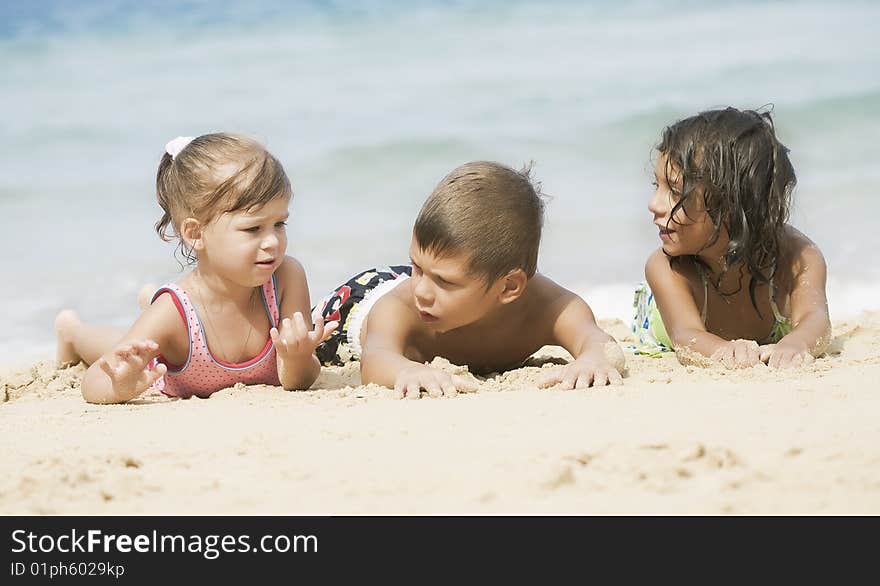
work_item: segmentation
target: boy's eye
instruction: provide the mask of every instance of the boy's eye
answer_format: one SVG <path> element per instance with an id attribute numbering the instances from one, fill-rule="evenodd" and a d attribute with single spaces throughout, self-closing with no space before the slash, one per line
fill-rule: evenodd
<path id="1" fill-rule="evenodd" d="M 259 231 L 259 226 L 255 226 L 253 227 L 248 227 L 243 230 L 249 233 L 255 233 Z"/>
<path id="2" fill-rule="evenodd" d="M 445 279 L 438 277 L 436 278 L 437 282 L 440 286 L 444 287 L 448 287 L 453 285 L 453 283 Z"/>

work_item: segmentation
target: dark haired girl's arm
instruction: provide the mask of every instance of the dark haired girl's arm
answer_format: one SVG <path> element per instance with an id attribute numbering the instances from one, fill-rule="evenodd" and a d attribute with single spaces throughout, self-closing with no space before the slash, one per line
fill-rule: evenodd
<path id="1" fill-rule="evenodd" d="M 752 341 L 742 340 L 728 341 L 707 331 L 701 317 L 701 313 L 693 294 L 687 277 L 673 270 L 667 257 L 661 250 L 657 250 L 648 259 L 645 269 L 645 275 L 663 319 L 663 323 L 672 343 L 679 361 L 685 364 L 707 366 L 713 363 L 720 363 L 729 368 L 753 366 L 759 362 L 760 352 L 758 344 Z"/>
<path id="2" fill-rule="evenodd" d="M 831 327 L 826 298 L 826 285 L 827 269 L 825 260 L 818 247 L 798 232 L 795 259 L 792 265 L 791 315 L 792 331 L 776 344 L 767 348 L 761 357 L 769 366 L 782 368 L 790 366 L 796 366 L 824 353 L 830 341 L 831 335 Z"/>

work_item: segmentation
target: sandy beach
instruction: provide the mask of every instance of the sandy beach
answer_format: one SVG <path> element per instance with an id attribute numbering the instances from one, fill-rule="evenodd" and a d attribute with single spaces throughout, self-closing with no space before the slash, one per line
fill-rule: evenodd
<path id="1" fill-rule="evenodd" d="M 680 366 L 673 355 L 650 359 L 627 350 L 628 370 L 624 386 L 576 391 L 535 388 L 536 376 L 566 354 L 559 348 L 546 347 L 524 368 L 486 378 L 476 393 L 441 399 L 394 400 L 389 390 L 372 385 L 360 386 L 357 365 L 326 369 L 309 392 L 286 392 L 279 388 L 240 386 L 216 393 L 209 399 L 174 400 L 152 394 L 125 405 L 101 406 L 85 404 L 78 389 L 84 366 L 56 369 L 50 361 L 5 374 L 0 381 L 0 423 L 6 442 L 0 465 L 0 514 L 332 514 L 879 514 L 880 500 L 880 313 L 866 313 L 857 319 L 836 323 L 830 354 L 797 371 L 772 371 L 763 366 L 737 371 L 709 370 Z M 633 341 L 625 324 L 615 320 L 600 323 L 625 346 Z"/>

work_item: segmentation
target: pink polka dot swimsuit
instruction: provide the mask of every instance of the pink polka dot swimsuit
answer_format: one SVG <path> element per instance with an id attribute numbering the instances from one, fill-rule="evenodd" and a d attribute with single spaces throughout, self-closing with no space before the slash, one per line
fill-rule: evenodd
<path id="1" fill-rule="evenodd" d="M 227 363 L 214 357 L 207 345 L 203 326 L 194 306 L 186 292 L 178 284 L 170 283 L 161 287 L 154 295 L 151 302 L 164 294 L 170 294 L 187 327 L 190 343 L 187 359 L 183 365 L 170 365 L 160 354 L 155 361 L 165 364 L 168 369 L 165 375 L 154 383 L 152 388 L 172 397 L 188 398 L 194 396 L 205 398 L 219 390 L 230 387 L 239 382 L 250 385 L 259 384 L 280 385 L 277 368 L 276 354 L 273 342 L 268 338 L 263 349 L 256 357 L 241 363 Z M 278 327 L 280 313 L 276 293 L 274 276 L 261 287 L 262 298 L 271 326 Z"/>

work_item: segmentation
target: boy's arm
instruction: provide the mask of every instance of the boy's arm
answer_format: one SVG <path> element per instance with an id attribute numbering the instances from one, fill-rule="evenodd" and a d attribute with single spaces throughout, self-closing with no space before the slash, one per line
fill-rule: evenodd
<path id="1" fill-rule="evenodd" d="M 176 329 L 185 327 L 175 306 L 169 295 L 162 295 L 142 313 L 119 343 L 88 367 L 80 389 L 84 398 L 88 403 L 104 404 L 123 403 L 138 397 L 166 372 L 165 364 L 158 364 L 152 369 L 147 368 L 149 364 L 164 348 L 166 353 Z"/>
<path id="2" fill-rule="evenodd" d="M 760 356 L 760 350 L 757 343 L 744 340 L 728 341 L 707 331 L 702 321 L 701 314 L 686 278 L 671 269 L 668 259 L 662 251 L 658 249 L 648 259 L 645 269 L 645 275 L 661 314 L 663 323 L 679 359 L 682 363 L 702 365 L 700 360 L 695 360 L 691 353 L 696 353 L 712 360 L 720 362 L 729 368 L 751 366 L 758 363 Z"/>
<path id="3" fill-rule="evenodd" d="M 597 324 L 593 313 L 585 301 L 576 295 L 560 287 L 561 293 L 549 307 L 549 321 L 552 325 L 551 343 L 565 348 L 575 359 L 572 363 L 561 369 L 555 369 L 542 380 L 542 387 L 561 382 L 564 388 L 585 388 L 591 385 L 620 384 L 622 381 L 620 373 L 625 369 L 625 359 L 623 353 L 615 339 L 602 330 Z"/>
<path id="4" fill-rule="evenodd" d="M 815 244 L 803 237 L 792 268 L 791 314 L 792 331 L 766 352 L 764 358 L 771 367 L 786 367 L 809 361 L 825 352 L 831 337 L 831 325 L 827 307 L 826 288 L 827 269 L 825 260 L 821 252 Z"/>
<path id="5" fill-rule="evenodd" d="M 392 295 L 386 295 L 376 303 L 370 311 L 368 318 L 368 325 L 360 359 L 361 380 L 363 384 L 373 383 L 393 389 L 398 397 L 419 398 L 421 388 L 425 390 L 432 396 L 453 395 L 459 390 L 475 390 L 475 385 L 463 377 L 449 374 L 405 357 L 405 348 L 418 325 L 412 311 L 401 301 Z"/>
<path id="6" fill-rule="evenodd" d="M 282 387 L 287 390 L 307 390 L 319 376 L 321 366 L 314 349 L 338 327 L 337 322 L 331 322 L 325 325 L 320 318 L 313 328 L 311 319 L 309 291 L 305 271 L 301 264 L 294 258 L 287 256 L 276 272 L 280 302 L 279 323 L 277 328 L 270 328 L 270 336 L 275 344 L 278 373 Z"/>

